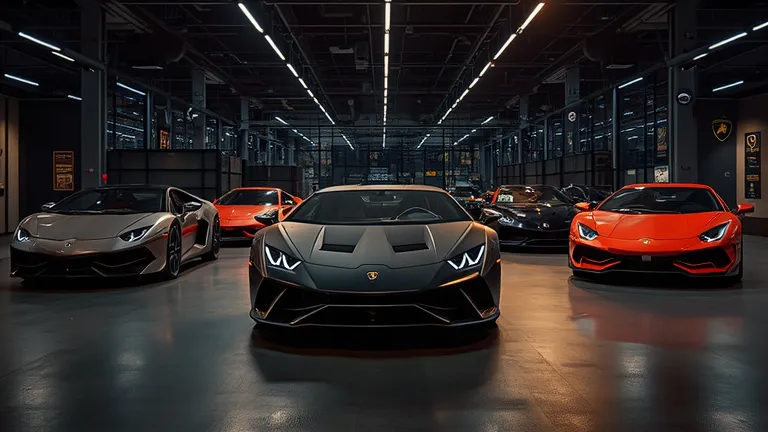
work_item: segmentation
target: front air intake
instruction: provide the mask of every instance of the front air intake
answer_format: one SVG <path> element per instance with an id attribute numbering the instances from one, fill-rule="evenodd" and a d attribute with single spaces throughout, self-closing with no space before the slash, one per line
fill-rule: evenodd
<path id="1" fill-rule="evenodd" d="M 320 250 L 326 251 L 344 253 L 353 253 L 355 249 L 356 245 L 351 245 L 329 244 L 323 244 Z"/>
<path id="2" fill-rule="evenodd" d="M 394 252 L 397 253 L 409 252 L 423 250 L 429 249 L 428 248 L 427 244 L 423 243 L 419 243 L 417 244 L 393 245 L 392 247 Z"/>

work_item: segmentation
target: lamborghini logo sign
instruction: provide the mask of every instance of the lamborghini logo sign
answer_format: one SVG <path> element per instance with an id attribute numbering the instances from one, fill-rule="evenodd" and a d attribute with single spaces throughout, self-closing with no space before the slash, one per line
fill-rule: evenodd
<path id="1" fill-rule="evenodd" d="M 379 274 L 380 273 L 373 271 L 369 272 L 367 272 L 367 276 L 370 281 L 376 280 Z"/>
<path id="2" fill-rule="evenodd" d="M 651 243 L 651 240 L 649 239 L 641 239 L 640 241 L 645 245 L 647 245 Z"/>
<path id="3" fill-rule="evenodd" d="M 730 120 L 722 119 L 717 119 L 712 122 L 712 130 L 715 136 L 719 141 L 723 142 L 731 136 L 732 130 L 732 123 Z"/>

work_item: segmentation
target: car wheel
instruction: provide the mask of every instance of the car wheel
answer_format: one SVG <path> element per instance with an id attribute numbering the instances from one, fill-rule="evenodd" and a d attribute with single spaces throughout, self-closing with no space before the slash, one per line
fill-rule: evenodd
<path id="1" fill-rule="evenodd" d="M 211 240 L 211 250 L 204 255 L 203 254 L 203 259 L 207 261 L 216 260 L 219 254 L 221 242 L 221 235 L 219 215 L 216 215 L 213 221 L 212 227 Z"/>
<path id="2" fill-rule="evenodd" d="M 177 277 L 180 271 L 181 266 L 182 244 L 181 231 L 177 223 L 173 223 L 170 228 L 168 233 L 166 249 L 166 264 L 163 272 L 166 279 L 173 279 Z"/>

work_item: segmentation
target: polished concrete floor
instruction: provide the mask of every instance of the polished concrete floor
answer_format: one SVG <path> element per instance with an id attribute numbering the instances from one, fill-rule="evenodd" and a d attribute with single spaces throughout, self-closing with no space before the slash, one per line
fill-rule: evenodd
<path id="1" fill-rule="evenodd" d="M 320 331 L 267 335 L 255 330 L 247 314 L 246 249 L 227 248 L 217 262 L 188 267 L 177 281 L 110 288 L 104 283 L 66 287 L 24 287 L 6 277 L 0 277 L 0 431 L 463 431 L 719 431 L 768 430 L 768 239 L 748 238 L 744 284 L 738 289 L 722 289 L 689 284 L 684 287 L 606 286 L 571 279 L 564 254 L 504 254 L 502 316 L 495 331 Z M 8 259 L 0 259 L 0 273 L 8 274 Z"/>

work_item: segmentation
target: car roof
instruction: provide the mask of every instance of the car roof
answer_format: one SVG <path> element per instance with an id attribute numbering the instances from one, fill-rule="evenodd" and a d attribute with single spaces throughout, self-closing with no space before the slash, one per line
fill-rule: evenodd
<path id="1" fill-rule="evenodd" d="M 117 184 L 115 185 L 105 185 L 93 188 L 90 189 L 95 190 L 121 189 L 151 189 L 166 190 L 174 187 L 166 185 L 148 184 Z"/>
<path id="2" fill-rule="evenodd" d="M 689 188 L 704 189 L 711 190 L 711 187 L 702 184 L 688 183 L 640 183 L 636 184 L 632 184 L 624 186 L 624 188 L 654 187 L 655 188 Z"/>
<path id="3" fill-rule="evenodd" d="M 440 192 L 447 193 L 442 189 L 437 187 L 425 185 L 412 185 L 390 184 L 373 184 L 369 185 L 353 185 L 333 186 L 322 189 L 316 192 L 317 193 L 339 192 L 348 191 L 373 190 L 387 190 L 420 191 Z"/>
<path id="4" fill-rule="evenodd" d="M 276 187 L 258 186 L 245 186 L 243 187 L 237 187 L 232 189 L 232 191 L 239 190 L 255 190 L 253 191 L 262 190 L 266 190 L 277 191 L 282 189 Z"/>

